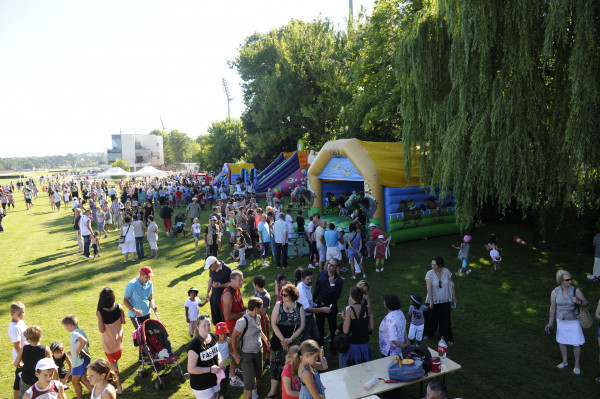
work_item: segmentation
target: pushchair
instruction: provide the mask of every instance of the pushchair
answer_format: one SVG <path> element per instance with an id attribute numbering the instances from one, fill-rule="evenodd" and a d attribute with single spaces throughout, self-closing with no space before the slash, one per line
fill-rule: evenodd
<path id="1" fill-rule="evenodd" d="M 157 390 L 165 388 L 164 376 L 166 372 L 161 376 L 160 372 L 166 370 L 170 373 L 174 370 L 178 372 L 180 382 L 185 382 L 189 375 L 188 373 L 184 373 L 179 363 L 180 356 L 173 354 L 171 343 L 168 338 L 168 333 L 165 326 L 161 323 L 157 313 L 155 312 L 157 319 L 147 319 L 140 326 L 135 318 L 134 323 L 136 328 L 133 332 L 133 337 L 134 345 L 139 347 L 140 357 L 140 368 L 138 372 L 140 378 L 144 377 L 151 367 L 158 377 L 153 387 Z"/>
<path id="2" fill-rule="evenodd" d="M 184 238 L 186 236 L 187 232 L 185 228 L 186 221 L 186 217 L 184 213 L 177 215 L 175 218 L 175 223 L 172 229 L 173 236 L 175 237 L 179 234 L 183 234 Z"/>

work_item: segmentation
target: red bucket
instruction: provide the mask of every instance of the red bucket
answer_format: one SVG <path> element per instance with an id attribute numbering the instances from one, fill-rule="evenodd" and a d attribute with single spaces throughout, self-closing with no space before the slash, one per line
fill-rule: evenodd
<path id="1" fill-rule="evenodd" d="M 441 358 L 439 357 L 432 357 L 431 360 L 431 372 L 434 373 L 440 373 L 441 371 Z"/>

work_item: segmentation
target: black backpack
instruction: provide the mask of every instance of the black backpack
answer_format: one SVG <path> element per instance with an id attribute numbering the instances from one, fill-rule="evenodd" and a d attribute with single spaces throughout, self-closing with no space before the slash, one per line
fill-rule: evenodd
<path id="1" fill-rule="evenodd" d="M 431 371 L 431 353 L 427 347 L 411 346 L 408 349 L 408 353 L 413 359 L 418 358 L 422 360 L 423 364 L 423 368 L 427 374 Z"/>

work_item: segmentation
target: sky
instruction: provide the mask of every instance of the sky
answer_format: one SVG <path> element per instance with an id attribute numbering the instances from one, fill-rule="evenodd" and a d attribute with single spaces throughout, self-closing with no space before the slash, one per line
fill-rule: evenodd
<path id="1" fill-rule="evenodd" d="M 227 66 L 227 60 L 233 60 L 245 38 L 255 32 L 263 33 L 286 24 L 293 18 L 308 21 L 319 18 L 332 20 L 337 29 L 343 29 L 348 15 L 349 0 L 215 0 L 114 0 L 92 1 L 70 0 L 1 0 L 0 5 L 0 134 L 0 157 L 57 155 L 70 153 L 103 152 L 111 145 L 111 134 L 146 134 L 155 129 L 161 129 L 161 116 L 166 132 L 176 129 L 194 138 L 206 133 L 210 123 L 227 118 L 227 101 L 222 84 L 223 77 L 227 81 L 231 99 L 231 116 L 238 119 L 244 110 L 239 75 Z M 372 13 L 374 0 L 353 0 L 354 16 L 363 6 L 367 16 Z"/>

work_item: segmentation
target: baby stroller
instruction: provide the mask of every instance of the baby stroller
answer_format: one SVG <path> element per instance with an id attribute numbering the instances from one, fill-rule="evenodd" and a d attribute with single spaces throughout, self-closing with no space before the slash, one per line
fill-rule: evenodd
<path id="1" fill-rule="evenodd" d="M 154 385 L 155 389 L 158 390 L 165 388 L 164 373 L 161 379 L 160 371 L 167 370 L 170 372 L 174 369 L 179 373 L 179 378 L 180 382 L 185 382 L 189 375 L 183 371 L 179 363 L 180 356 L 173 354 L 171 345 L 166 328 L 160 321 L 156 312 L 155 314 L 158 320 L 151 319 L 145 320 L 140 326 L 137 322 L 137 318 L 134 322 L 136 328 L 133 332 L 134 345 L 139 347 L 140 357 L 140 368 L 138 372 L 138 377 L 144 377 L 147 373 L 148 369 L 153 368 L 157 376 L 157 380 Z"/>
<path id="2" fill-rule="evenodd" d="M 175 237 L 179 234 L 183 234 L 184 238 L 186 236 L 187 232 L 185 228 L 186 221 L 186 217 L 184 213 L 177 215 L 175 218 L 175 223 L 172 229 L 173 236 Z"/>

